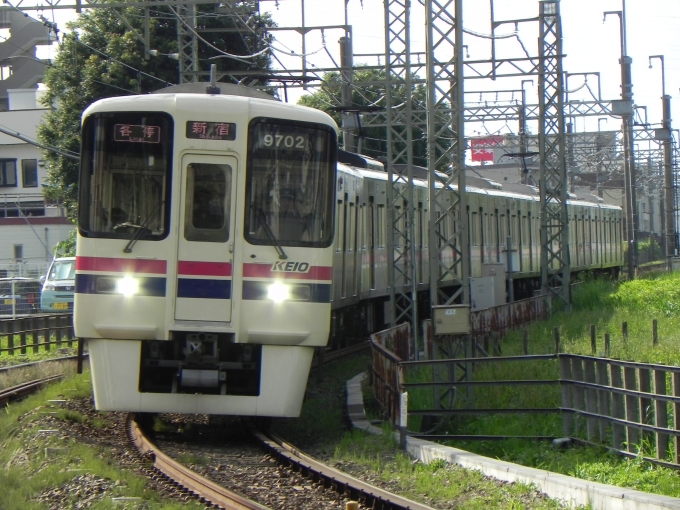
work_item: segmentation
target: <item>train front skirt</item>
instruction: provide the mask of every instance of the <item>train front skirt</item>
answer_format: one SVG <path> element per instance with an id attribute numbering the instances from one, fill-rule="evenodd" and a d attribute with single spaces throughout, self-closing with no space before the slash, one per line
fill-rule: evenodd
<path id="1" fill-rule="evenodd" d="M 257 395 L 240 395 L 179 392 L 161 392 L 140 391 L 140 377 L 142 362 L 142 340 L 89 339 L 88 344 L 96 409 L 103 411 L 210 414 L 285 417 L 298 417 L 300 412 L 314 351 L 314 347 L 263 345 L 261 354 L 259 390 Z M 219 381 L 219 376 L 208 371 L 185 370 L 184 379 L 194 380 L 196 385 L 210 385 L 212 380 Z M 177 375 L 180 379 L 182 375 L 179 370 Z"/>

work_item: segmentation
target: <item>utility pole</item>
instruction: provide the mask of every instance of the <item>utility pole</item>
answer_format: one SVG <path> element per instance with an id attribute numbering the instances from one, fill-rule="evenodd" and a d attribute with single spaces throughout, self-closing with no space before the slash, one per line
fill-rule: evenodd
<path id="1" fill-rule="evenodd" d="M 470 270 L 465 169 L 464 98 L 463 8 L 461 0 L 436 1 L 426 0 L 427 118 L 429 211 L 429 244 L 430 296 L 431 305 L 448 305 L 453 303 L 470 304 L 469 282 Z M 448 258 L 451 262 L 441 263 Z"/>
<path id="2" fill-rule="evenodd" d="M 390 299 L 389 322 L 393 326 L 406 322 L 410 323 L 414 358 L 418 357 L 418 340 L 419 336 L 417 280 L 415 251 L 416 241 L 415 229 L 416 219 L 416 209 L 413 177 L 412 80 L 410 34 L 411 4 L 410 0 L 385 1 L 385 41 L 386 55 L 385 108 L 387 151 L 387 204 L 388 224 L 391 228 L 387 238 L 388 268 L 388 280 L 390 284 Z M 403 99 L 395 97 L 395 91 L 403 88 L 405 92 Z"/>
<path id="3" fill-rule="evenodd" d="M 626 229 L 628 280 L 635 279 L 635 271 L 637 260 L 637 223 L 635 187 L 635 162 L 634 151 L 632 75 L 631 70 L 632 58 L 626 55 L 625 10 L 625 0 L 623 0 L 623 11 L 609 11 L 604 13 L 605 20 L 608 14 L 615 14 L 619 17 L 621 53 L 620 61 L 621 69 L 621 95 L 622 99 L 618 102 L 613 102 L 613 113 L 622 117 L 623 131 L 624 166 L 625 209 L 626 213 Z"/>
<path id="4" fill-rule="evenodd" d="M 662 212 L 665 218 L 665 239 L 667 270 L 672 271 L 672 258 L 675 254 L 676 249 L 675 242 L 676 237 L 674 216 L 675 192 L 673 179 L 672 162 L 672 130 L 671 107 L 671 96 L 666 94 L 665 87 L 665 78 L 664 55 L 653 55 L 649 57 L 649 67 L 652 68 L 652 59 L 658 58 L 661 63 L 662 89 L 662 129 L 655 132 L 655 138 L 662 142 L 663 149 L 664 189 L 664 199 L 665 211 Z"/>
<path id="5" fill-rule="evenodd" d="M 541 23 L 539 101 L 541 130 L 539 134 L 540 169 L 539 180 L 541 211 L 541 286 L 544 294 L 562 301 L 568 311 L 571 307 L 570 278 L 569 237 L 567 205 L 568 194 L 566 172 L 564 97 L 562 62 L 563 53 L 559 2 L 546 0 L 539 3 L 540 9 L 539 19 Z"/>
<path id="6" fill-rule="evenodd" d="M 340 49 L 340 59 L 342 83 L 341 90 L 341 98 L 343 109 L 351 109 L 353 106 L 351 93 L 353 76 L 353 56 L 352 41 L 349 36 L 344 36 L 339 39 Z M 343 144 L 344 150 L 351 152 L 356 152 L 356 147 L 355 136 L 353 132 L 358 126 L 359 122 L 359 113 L 354 113 L 343 111 L 342 116 L 342 122 Z"/>

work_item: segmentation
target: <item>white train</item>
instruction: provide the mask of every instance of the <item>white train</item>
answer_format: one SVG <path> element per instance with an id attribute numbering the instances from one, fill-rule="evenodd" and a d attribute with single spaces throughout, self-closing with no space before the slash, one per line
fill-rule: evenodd
<path id="1" fill-rule="evenodd" d="M 385 307 L 389 298 L 387 239 L 393 226 L 387 224 L 387 194 L 388 176 L 381 163 L 368 158 L 339 151 L 336 238 L 334 259 L 332 344 L 340 346 L 385 327 Z M 513 296 L 515 300 L 531 297 L 541 286 L 540 199 L 537 188 L 521 184 L 502 184 L 484 179 L 467 176 L 467 216 L 470 251 L 470 277 L 482 277 L 484 264 L 502 264 L 506 270 L 510 261 Z M 617 277 L 623 262 L 623 215 L 620 207 L 606 204 L 596 196 L 585 194 L 581 196 L 572 195 L 568 203 L 571 269 L 573 273 L 588 272 Z M 428 318 L 430 313 L 429 290 L 429 256 L 427 235 L 429 216 L 427 178 L 427 168 L 414 167 L 415 276 L 420 318 Z M 395 236 L 394 242 L 398 245 L 405 241 Z M 404 281 L 399 279 L 393 285 L 404 285 Z M 445 232 L 442 237 L 449 238 L 452 232 Z M 508 236 L 511 240 L 510 251 L 507 244 Z"/>
<path id="2" fill-rule="evenodd" d="M 328 115 L 312 109 L 282 103 L 245 88 L 220 84 L 226 95 L 167 90 L 159 94 L 104 99 L 91 105 L 83 114 L 82 145 L 74 313 L 76 335 L 88 340 L 96 407 L 102 410 L 220 414 L 258 416 L 298 416 L 315 347 L 327 346 L 333 323 L 336 344 L 342 343 L 340 332 L 357 333 L 384 325 L 384 306 L 388 297 L 386 235 L 391 235 L 386 216 L 387 175 L 379 163 L 343 152 L 337 164 L 336 125 Z M 531 289 L 539 277 L 538 197 L 496 190 L 469 188 L 472 272 L 478 272 L 483 261 L 502 260 L 505 235 L 516 239 L 519 267 L 516 280 Z M 573 202 L 570 213 L 575 219 L 573 265 L 577 270 L 615 268 L 621 265 L 621 209 L 585 202 Z M 427 181 L 415 182 L 418 290 L 427 296 Z"/>

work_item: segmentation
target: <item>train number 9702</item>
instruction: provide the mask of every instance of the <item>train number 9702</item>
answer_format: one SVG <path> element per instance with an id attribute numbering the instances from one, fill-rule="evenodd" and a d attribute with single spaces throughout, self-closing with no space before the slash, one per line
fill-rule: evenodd
<path id="1" fill-rule="evenodd" d="M 293 135 L 271 134 L 267 133 L 263 135 L 263 142 L 266 147 L 271 147 L 293 149 L 305 149 L 305 137 L 301 135 Z"/>

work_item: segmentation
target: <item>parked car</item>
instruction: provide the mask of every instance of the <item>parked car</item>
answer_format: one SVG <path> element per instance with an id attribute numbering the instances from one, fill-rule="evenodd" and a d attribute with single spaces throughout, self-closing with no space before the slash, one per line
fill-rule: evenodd
<path id="1" fill-rule="evenodd" d="M 36 313 L 39 307 L 42 283 L 41 279 L 37 279 L 18 277 L 10 277 L 8 278 L 0 278 L 0 316 L 9 316 L 11 317 Z"/>
<path id="2" fill-rule="evenodd" d="M 40 301 L 40 308 L 43 313 L 51 313 L 68 312 L 73 310 L 74 291 L 75 281 L 75 257 L 64 257 L 54 259 L 48 271 L 42 286 L 42 291 Z"/>

